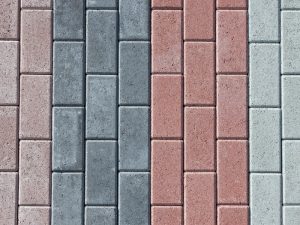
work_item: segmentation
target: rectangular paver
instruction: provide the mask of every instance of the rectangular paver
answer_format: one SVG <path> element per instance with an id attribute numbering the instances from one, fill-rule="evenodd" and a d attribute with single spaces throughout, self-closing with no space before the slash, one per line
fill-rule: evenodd
<path id="1" fill-rule="evenodd" d="M 218 209 L 218 225 L 230 224 L 231 225 L 248 225 L 249 223 L 249 207 L 247 206 L 219 206 Z"/>
<path id="2" fill-rule="evenodd" d="M 151 210 L 151 215 L 152 225 L 170 224 L 175 225 L 182 225 L 183 218 L 182 211 L 182 206 L 153 206 Z"/>
<path id="3" fill-rule="evenodd" d="M 281 8 L 284 9 L 299 9 L 300 7 L 300 2 L 297 0 L 282 0 L 281 4 Z"/>
<path id="4" fill-rule="evenodd" d="M 284 225 L 296 225 L 300 224 L 300 206 L 284 206 L 283 209 L 283 221 Z"/>
<path id="5" fill-rule="evenodd" d="M 41 8 L 46 9 L 44 8 L 51 9 L 52 4 L 52 0 L 21 0 L 21 7 L 24 8 Z"/>
<path id="6" fill-rule="evenodd" d="M 86 6 L 89 8 L 108 8 L 108 9 L 112 8 L 116 8 L 117 6 L 117 0 L 86 0 Z"/>
<path id="7" fill-rule="evenodd" d="M 165 9 L 172 8 L 182 8 L 182 0 L 152 0 L 152 7 L 155 8 Z"/>
<path id="8" fill-rule="evenodd" d="M 30 225 L 35 224 L 46 225 L 50 225 L 50 207 L 32 206 L 20 206 L 18 212 L 18 221 L 19 221 L 18 225 Z"/>
<path id="9" fill-rule="evenodd" d="M 107 207 L 101 206 L 103 207 L 95 206 L 89 206 L 85 207 L 85 225 L 112 225 L 116 224 L 117 218 L 117 208 L 115 207 Z"/>
<path id="10" fill-rule="evenodd" d="M 235 1 L 231 0 L 217 0 L 217 8 L 220 9 L 238 9 L 243 8 L 243 9 L 247 8 L 247 0 L 233 0 Z"/>
<path id="11" fill-rule="evenodd" d="M 86 155 L 85 188 L 85 201 L 86 205 L 112 205 L 116 204 L 116 197 L 117 193 L 116 189 L 117 177 L 117 142 L 113 141 L 86 141 Z"/>
<path id="12" fill-rule="evenodd" d="M 17 39 L 19 36 L 19 0 L 2 0 L 0 3 L 0 38 L 7 39 Z"/>

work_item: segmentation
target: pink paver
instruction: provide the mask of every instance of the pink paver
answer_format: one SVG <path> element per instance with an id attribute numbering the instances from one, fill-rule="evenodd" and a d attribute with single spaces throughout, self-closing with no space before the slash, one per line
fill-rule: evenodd
<path id="1" fill-rule="evenodd" d="M 182 217 L 182 207 L 180 206 L 154 206 L 156 207 L 152 207 L 152 225 L 182 225 L 183 218 Z"/>
<path id="2" fill-rule="evenodd" d="M 217 52 L 216 50 L 217 58 L 216 63 L 217 73 L 247 73 L 247 35 L 247 11 L 243 10 L 222 10 L 217 12 L 217 33 L 216 38 Z"/>
<path id="3" fill-rule="evenodd" d="M 217 162 L 218 198 L 218 204 L 248 204 L 248 160 L 247 141 L 239 140 L 223 140 L 217 142 Z"/>
<path id="4" fill-rule="evenodd" d="M 230 8 L 234 9 L 239 8 L 246 9 L 247 7 L 247 0 L 217 0 L 217 8 L 228 8 L 226 9 Z"/>
<path id="5" fill-rule="evenodd" d="M 215 40 L 215 1 L 211 0 L 184 0 L 184 40 Z"/>
<path id="6" fill-rule="evenodd" d="M 248 114 L 247 97 L 247 76 L 235 75 L 225 75 L 223 76 L 217 76 L 217 134 L 218 138 L 247 138 L 248 134 L 247 121 Z"/>
<path id="7" fill-rule="evenodd" d="M 184 155 L 185 162 L 184 164 L 185 170 L 194 170 L 211 171 L 215 170 L 215 108 L 201 107 L 186 107 L 184 117 L 185 125 L 184 136 L 185 134 L 184 143 Z"/>
<path id="8" fill-rule="evenodd" d="M 16 210 L 17 208 L 17 173 L 13 172 L 5 173 L 7 172 L 0 172 L 0 225 L 15 225 L 16 218 L 17 214 Z"/>
<path id="9" fill-rule="evenodd" d="M 52 84 L 50 75 L 21 75 L 20 93 L 20 128 L 19 135 L 21 139 L 28 138 L 32 139 L 37 138 L 42 138 L 47 139 L 51 138 L 51 108 L 52 110 L 51 101 L 51 90 Z"/>
<path id="10" fill-rule="evenodd" d="M 218 225 L 248 225 L 249 223 L 249 207 L 247 206 L 219 206 L 218 209 Z"/>
<path id="11" fill-rule="evenodd" d="M 184 98 L 185 105 L 215 105 L 215 44 L 213 43 L 189 42 L 185 42 L 184 53 L 184 92 L 185 100 Z"/>
<path id="12" fill-rule="evenodd" d="M 1 0 L 0 3 L 0 38 L 7 39 L 18 39 L 19 35 L 18 31 L 19 23 L 19 0 Z"/>
<path id="13" fill-rule="evenodd" d="M 49 8 L 49 9 L 51 8 L 51 4 L 52 0 L 21 0 L 21 7 L 23 8 L 27 7 L 25 8 Z"/>
<path id="14" fill-rule="evenodd" d="M 152 90 L 151 92 L 152 96 L 151 101 L 152 125 L 151 127 L 152 131 L 151 133 L 153 138 L 182 138 L 182 126 L 183 128 L 182 120 L 183 112 L 182 108 L 183 104 L 182 95 L 182 76 L 178 75 L 153 75 L 152 78 Z"/>
<path id="15" fill-rule="evenodd" d="M 19 174 L 19 204 L 27 205 L 31 205 L 35 204 L 40 205 L 46 205 L 50 204 L 50 175 L 51 171 L 50 164 L 50 155 L 51 141 L 20 141 Z"/>
<path id="16" fill-rule="evenodd" d="M 17 169 L 17 161 L 16 159 L 18 147 L 17 125 L 18 123 L 18 108 L 16 107 L 0 106 L 0 171 L 2 170 L 9 171 L 7 170 L 12 170 L 12 171 Z"/>
<path id="17" fill-rule="evenodd" d="M 18 104 L 18 90 L 19 76 L 18 71 L 19 71 L 18 67 L 19 61 L 18 63 L 19 57 L 18 58 L 19 49 L 19 45 L 17 41 L 0 41 L 0 51 L 1 55 L 0 60 L 0 88 L 1 92 L 0 97 L 0 104 L 4 105 L 9 104 L 9 105 Z"/>
<path id="18" fill-rule="evenodd" d="M 184 210 L 185 218 L 184 225 L 194 225 L 198 224 L 205 225 L 214 225 L 216 222 L 216 203 L 215 194 L 216 184 L 215 173 L 184 173 Z"/>
<path id="19" fill-rule="evenodd" d="M 152 13 L 152 69 L 152 73 L 162 73 L 160 72 L 169 73 L 182 73 L 182 31 L 182 10 L 153 10 Z"/>
<path id="20" fill-rule="evenodd" d="M 182 6 L 182 0 L 152 0 L 152 8 L 167 8 L 165 9 L 172 8 L 181 8 Z"/>
<path id="21" fill-rule="evenodd" d="M 42 225 L 50 225 L 50 207 L 38 207 L 34 206 L 30 207 L 25 206 L 21 206 L 20 208 L 19 206 L 19 221 L 18 225 L 31 225 L 35 224 Z"/>
<path id="22" fill-rule="evenodd" d="M 21 50 L 20 67 L 21 73 L 51 73 L 52 61 L 52 10 L 21 10 Z"/>
<path id="23" fill-rule="evenodd" d="M 165 205 L 169 204 L 173 205 L 182 203 L 182 181 L 183 165 L 182 158 L 182 141 L 152 141 L 151 164 L 151 200 L 152 204 L 156 205 L 163 204 Z"/>

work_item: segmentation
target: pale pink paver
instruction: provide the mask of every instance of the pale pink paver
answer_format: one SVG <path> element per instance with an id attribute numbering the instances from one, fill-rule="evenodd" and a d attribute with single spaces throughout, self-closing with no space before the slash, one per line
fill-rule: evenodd
<path id="1" fill-rule="evenodd" d="M 21 0 L 21 7 L 23 8 L 27 7 L 25 8 L 48 8 L 50 9 L 52 5 L 52 0 Z"/>
<path id="2" fill-rule="evenodd" d="M 249 207 L 247 206 L 219 206 L 218 209 L 218 225 L 248 225 L 249 223 Z"/>
<path id="3" fill-rule="evenodd" d="M 51 139 L 51 111 L 52 107 L 51 102 L 51 97 L 52 77 L 49 75 L 21 75 L 20 92 L 20 126 L 19 135 L 20 139 L 36 139 L 34 138 L 43 139 Z"/>
<path id="4" fill-rule="evenodd" d="M 236 9 L 236 8 L 245 9 L 247 8 L 247 0 L 217 0 L 217 8 Z"/>
<path id="5" fill-rule="evenodd" d="M 51 148 L 51 141 L 20 141 L 19 172 L 19 204 L 24 205 L 46 205 L 50 204 L 50 180 L 51 168 L 50 164 Z"/>
<path id="6" fill-rule="evenodd" d="M 50 225 L 50 207 L 43 207 L 29 206 L 31 207 L 26 206 L 23 206 L 19 207 L 19 220 L 18 225 Z"/>
<path id="7" fill-rule="evenodd" d="M 1 0 L 0 3 L 0 39 L 18 39 L 19 37 L 18 29 L 19 25 L 19 0 Z"/>
<path id="8" fill-rule="evenodd" d="M 182 225 L 183 218 L 182 211 L 183 211 L 181 206 L 156 206 L 152 207 L 152 219 L 151 217 L 152 223 L 150 224 L 155 225 Z"/>
<path id="9" fill-rule="evenodd" d="M 152 8 L 167 8 L 165 9 L 174 8 L 181 8 L 182 6 L 182 0 L 152 0 Z"/>

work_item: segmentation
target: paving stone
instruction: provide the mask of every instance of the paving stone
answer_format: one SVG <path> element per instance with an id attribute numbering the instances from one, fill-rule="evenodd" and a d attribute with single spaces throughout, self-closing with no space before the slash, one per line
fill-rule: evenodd
<path id="1" fill-rule="evenodd" d="M 51 139 L 51 99 L 52 75 L 22 75 L 20 81 L 20 114 L 19 135 L 20 139 L 36 138 L 41 139 Z"/>
<path id="2" fill-rule="evenodd" d="M 299 96 L 300 78 L 299 76 L 283 76 L 282 79 L 282 137 L 285 138 L 300 138 L 300 132 L 299 134 L 300 124 L 300 100 Z"/>
<path id="3" fill-rule="evenodd" d="M 21 7 L 24 8 L 43 8 L 43 9 L 47 8 L 51 9 L 52 4 L 52 0 L 21 0 Z"/>
<path id="4" fill-rule="evenodd" d="M 151 208 L 151 215 L 152 225 L 170 224 L 175 225 L 182 225 L 183 218 L 182 211 L 183 211 L 181 206 L 154 206 L 152 207 Z"/>
<path id="5" fill-rule="evenodd" d="M 53 154 L 52 161 L 52 166 L 53 170 L 62 171 L 66 170 L 71 171 L 77 171 L 83 169 L 83 162 L 84 140 L 84 120 L 84 109 L 79 107 L 53 107 L 53 146 L 52 150 Z"/>
<path id="6" fill-rule="evenodd" d="M 1 123 L 0 130 L 0 171 L 2 170 L 6 171 L 11 170 L 16 170 L 17 168 L 17 163 L 18 141 L 18 108 L 16 107 L 0 106 L 0 125 Z"/>
<path id="7" fill-rule="evenodd" d="M 150 39 L 150 0 L 119 0 L 119 15 L 120 25 L 119 35 L 121 39 Z"/>
<path id="8" fill-rule="evenodd" d="M 18 225 L 31 225 L 35 224 L 42 225 L 49 225 L 51 224 L 50 219 L 50 207 L 30 206 L 19 206 L 19 210 L 18 217 L 19 222 Z"/>
<path id="9" fill-rule="evenodd" d="M 151 27 L 152 37 L 152 65 L 152 73 L 158 73 L 162 72 L 167 73 L 181 73 L 182 71 L 182 35 L 182 11 L 176 10 L 153 10 L 152 13 L 152 23 Z"/>
<path id="10" fill-rule="evenodd" d="M 276 0 L 249 0 L 249 41 L 254 42 L 260 42 L 279 41 L 280 39 L 279 21 L 280 11 L 280 2 Z"/>
<path id="11" fill-rule="evenodd" d="M 260 106 L 258 107 L 280 107 L 280 44 L 250 44 L 250 57 L 249 64 L 250 62 L 249 81 L 249 105 L 252 107 Z"/>
<path id="12" fill-rule="evenodd" d="M 145 105 L 149 105 L 150 79 L 150 42 L 120 42 L 119 49 L 119 104 Z"/>
<path id="13" fill-rule="evenodd" d="M 300 207 L 298 206 L 284 206 L 283 209 L 283 224 L 286 225 L 296 225 L 300 224 Z"/>
<path id="14" fill-rule="evenodd" d="M 85 194 L 85 201 L 86 205 L 111 205 L 116 204 L 116 198 L 117 192 L 116 188 L 117 178 L 117 142 L 113 141 L 86 141 L 86 166 L 85 187 L 86 185 Z"/>
<path id="15" fill-rule="evenodd" d="M 216 211 L 215 213 L 216 201 L 215 191 L 216 189 L 216 177 L 215 173 L 185 173 L 184 176 L 184 198 L 185 196 L 184 205 L 185 221 L 185 225 L 204 224 L 216 224 Z"/>
<path id="16" fill-rule="evenodd" d="M 300 176 L 299 178 L 300 170 L 300 154 L 299 150 L 300 146 L 300 141 L 292 140 L 294 141 L 283 141 L 282 146 L 283 157 L 282 161 L 283 189 L 283 200 L 284 204 L 299 204 L 300 202 L 300 191 L 297 187 L 299 186 L 300 182 Z"/>
<path id="17" fill-rule="evenodd" d="M 267 225 L 271 224 L 274 225 L 281 225 L 281 205 L 282 207 L 281 198 L 281 174 L 265 174 L 261 173 L 259 174 L 251 173 L 250 178 L 250 217 L 251 225 L 258 225 L 256 224 Z"/>
<path id="18" fill-rule="evenodd" d="M 86 28 L 87 26 L 86 41 L 86 73 L 95 73 L 99 72 L 104 74 L 107 73 L 117 73 L 117 11 L 113 10 L 87 10 L 87 21 Z"/>
<path id="19" fill-rule="evenodd" d="M 155 8 L 182 8 L 182 0 L 152 0 L 152 7 Z"/>
<path id="20" fill-rule="evenodd" d="M 69 224 L 78 225 L 83 225 L 83 194 L 84 188 L 83 183 L 84 175 L 81 173 L 52 173 L 52 216 L 51 220 L 53 225 L 71 225 Z"/>
<path id="21" fill-rule="evenodd" d="M 17 207 L 17 173 L 13 172 L 5 173 L 7 172 L 0 172 L 0 200 L 1 198 L 0 205 L 0 225 L 15 225 L 17 220 L 17 211 L 16 213 Z"/>
<path id="22" fill-rule="evenodd" d="M 117 6 L 117 0 L 86 0 L 86 4 L 88 8 L 116 8 Z"/>
<path id="23" fill-rule="evenodd" d="M 20 141 L 19 166 L 19 204 L 24 205 L 50 205 L 50 181 L 51 167 L 50 163 L 51 159 L 51 141 L 35 141 Z"/>
<path id="24" fill-rule="evenodd" d="M 281 43 L 282 55 L 282 63 L 281 70 L 283 74 L 296 74 L 300 73 L 300 58 L 298 49 L 300 48 L 300 31 L 298 28 L 300 20 L 300 12 L 298 11 L 282 11 L 281 16 L 281 22 L 282 32 L 281 30 L 282 36 L 281 34 L 282 39 Z"/>
<path id="25" fill-rule="evenodd" d="M 218 224 L 220 225 L 224 224 L 237 225 L 248 225 L 249 223 L 249 207 L 247 206 L 219 206 L 218 209 Z"/>
<path id="26" fill-rule="evenodd" d="M 92 206 L 89 206 L 85 207 L 85 225 L 114 225 L 116 224 L 117 212 L 117 208 L 113 207 L 106 207 Z"/>
<path id="27" fill-rule="evenodd" d="M 54 39 L 84 39 L 84 26 L 83 22 L 84 12 L 84 0 L 54 0 L 54 7 L 53 14 L 54 12 L 53 31 L 53 35 Z"/>
<path id="28" fill-rule="evenodd" d="M 167 205 L 182 204 L 182 186 L 183 156 L 182 141 L 152 141 L 151 162 L 151 199 L 152 205 L 160 204 Z"/>
<path id="29" fill-rule="evenodd" d="M 281 3 L 281 8 L 284 9 L 299 9 L 300 7 L 300 2 L 297 0 L 282 0 Z"/>
<path id="30" fill-rule="evenodd" d="M 18 28 L 19 20 L 19 0 L 2 0 L 0 3 L 0 38 L 7 39 L 17 39 L 19 36 Z"/>
<path id="31" fill-rule="evenodd" d="M 247 10 L 221 10 L 217 12 L 216 18 L 217 23 L 216 44 L 217 47 L 216 52 L 216 67 L 217 73 L 247 73 L 247 44 Z M 232 0 L 228 1 L 229 4 Z M 241 0 L 245 2 L 247 0 Z M 217 3 L 220 4 L 220 1 Z"/>
<path id="32" fill-rule="evenodd" d="M 250 135 L 249 139 L 250 143 L 250 155 L 249 153 L 250 161 L 250 170 L 258 172 L 281 172 L 281 115 L 280 109 L 256 109 L 252 108 L 249 112 L 250 112 Z"/>
<path id="33" fill-rule="evenodd" d="M 54 42 L 53 82 L 53 104 L 66 105 L 71 104 L 69 105 L 84 104 L 84 85 L 85 81 L 84 64 L 84 42 Z"/>
<path id="34" fill-rule="evenodd" d="M 28 73 L 32 72 L 37 73 L 50 73 L 52 68 L 52 55 L 51 57 L 52 49 L 52 10 L 21 10 L 21 40 L 20 65 L 20 69 L 21 73 L 27 72 Z"/>
<path id="35" fill-rule="evenodd" d="M 231 9 L 236 9 L 234 8 L 241 9 L 239 8 L 247 9 L 247 0 L 233 0 L 235 1 L 231 0 L 217 0 L 217 7 L 218 9 L 222 8 Z"/>
<path id="36" fill-rule="evenodd" d="M 142 173 L 130 172 L 126 173 L 122 172 L 124 173 L 119 173 L 119 225 L 135 225 L 137 224 L 150 225 L 150 173 Z"/>
<path id="37" fill-rule="evenodd" d="M 119 107 L 119 170 L 149 170 L 150 152 L 150 123 L 149 125 L 150 117 L 150 107 Z"/>
<path id="38" fill-rule="evenodd" d="M 86 138 L 95 138 L 102 139 L 100 138 L 109 139 L 115 139 L 117 136 L 117 86 L 117 80 L 116 76 L 107 76 L 93 75 L 89 75 L 86 80 L 87 84 L 86 93 Z"/>
<path id="39" fill-rule="evenodd" d="M 17 105 L 19 101 L 18 98 L 18 82 L 19 84 L 18 64 L 19 43 L 15 41 L 0 41 L 0 50 L 1 54 L 0 63 L 0 71 L 1 75 L 0 80 L 0 90 L 1 88 L 0 103 L 2 105 L 13 105 L 13 104 Z M 0 23 L 1 25 L 1 20 Z"/>

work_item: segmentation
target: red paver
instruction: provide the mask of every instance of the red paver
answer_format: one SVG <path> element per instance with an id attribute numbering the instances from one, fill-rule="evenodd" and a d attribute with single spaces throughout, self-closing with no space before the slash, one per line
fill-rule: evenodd
<path id="1" fill-rule="evenodd" d="M 215 225 L 216 221 L 216 203 L 215 194 L 216 184 L 215 173 L 184 173 L 184 209 L 185 218 L 184 225 L 194 225 L 198 224 L 205 225 Z"/>
<path id="2" fill-rule="evenodd" d="M 248 204 L 248 160 L 247 141 L 239 140 L 223 140 L 218 142 L 217 147 L 217 164 L 218 202 L 220 204 Z"/>
<path id="3" fill-rule="evenodd" d="M 26 207 L 22 206 L 20 207 L 19 208 L 19 221 L 18 225 L 31 225 L 35 224 L 40 225 L 50 225 L 50 207 L 34 207 L 36 206 L 30 207 Z"/>
<path id="4" fill-rule="evenodd" d="M 217 8 L 230 8 L 234 9 L 238 8 L 245 9 L 247 8 L 247 0 L 217 0 Z"/>
<path id="5" fill-rule="evenodd" d="M 247 206 L 219 206 L 218 209 L 218 225 L 248 225 L 249 223 L 249 207 Z"/>
<path id="6" fill-rule="evenodd" d="M 155 8 L 167 8 L 165 9 L 174 8 L 182 8 L 182 0 L 152 0 L 152 7 Z"/>
<path id="7" fill-rule="evenodd" d="M 194 170 L 211 171 L 215 170 L 215 108 L 195 107 L 186 107 L 185 110 L 184 120 L 185 122 L 185 127 L 184 136 L 185 134 L 184 143 L 184 151 L 185 155 L 184 157 L 185 161 L 184 165 L 186 170 Z"/>
<path id="8" fill-rule="evenodd" d="M 243 10 L 224 10 L 220 11 L 217 11 L 217 30 L 216 41 L 217 49 L 216 53 L 217 57 L 216 63 L 217 73 L 247 73 L 247 44 L 248 46 L 247 37 L 247 11 Z"/>
<path id="9" fill-rule="evenodd" d="M 51 138 L 51 108 L 52 110 L 51 101 L 51 90 L 52 84 L 50 75 L 21 75 L 20 93 L 20 128 L 19 135 L 21 139 L 28 138 L 32 139 L 37 138 L 42 138 L 47 139 Z"/>
<path id="10" fill-rule="evenodd" d="M 153 138 L 182 138 L 182 126 L 183 128 L 182 119 L 183 113 L 182 106 L 183 108 L 182 91 L 182 76 L 178 75 L 153 75 L 152 78 L 152 90 L 151 92 L 152 96 L 151 100 L 152 126 L 151 126 Z"/>
<path id="11" fill-rule="evenodd" d="M 182 217 L 182 207 L 180 206 L 166 206 L 168 207 L 162 206 L 154 206 L 156 207 L 152 207 L 152 225 L 182 225 L 183 218 Z"/>
<path id="12" fill-rule="evenodd" d="M 19 25 L 19 0 L 1 0 L 0 3 L 0 38 L 7 39 L 17 39 L 19 36 L 18 29 Z"/>
<path id="13" fill-rule="evenodd" d="M 247 104 L 247 76 L 235 75 L 225 75 L 223 76 L 217 76 L 217 134 L 218 138 L 247 138 L 248 133 L 247 122 L 248 107 Z"/>
<path id="14" fill-rule="evenodd" d="M 169 73 L 182 73 L 182 31 L 182 10 L 153 10 L 152 13 L 152 69 L 152 73 L 162 73 L 160 72 Z"/>
<path id="15" fill-rule="evenodd" d="M 151 200 L 152 204 L 157 205 L 162 204 L 166 205 L 171 204 L 182 204 L 182 177 L 183 169 L 182 154 L 182 141 L 152 141 L 151 172 Z"/>
<path id="16" fill-rule="evenodd" d="M 28 73 L 32 72 L 37 73 L 50 73 L 52 65 L 52 55 L 51 57 L 52 49 L 52 10 L 21 10 L 21 56 L 20 67 L 21 73 Z"/>
<path id="17" fill-rule="evenodd" d="M 215 105 L 215 43 L 188 42 L 185 42 L 184 53 L 184 92 L 185 100 L 184 98 L 185 105 Z"/>
<path id="18" fill-rule="evenodd" d="M 51 6 L 51 1 L 53 0 L 21 0 L 21 7 L 23 8 L 27 7 L 25 8 L 49 8 L 50 10 Z"/>
<path id="19" fill-rule="evenodd" d="M 16 170 L 17 168 L 17 161 L 16 159 L 18 147 L 17 125 L 18 123 L 18 108 L 16 107 L 0 106 L 0 170 Z"/>
<path id="20" fill-rule="evenodd" d="M 215 1 L 211 0 L 184 0 L 184 40 L 214 40 L 215 38 Z"/>
<path id="21" fill-rule="evenodd" d="M 17 173 L 13 172 L 7 173 L 1 173 L 0 171 L 0 225 L 15 225 L 15 223 L 17 215 L 16 208 L 17 210 Z"/>
<path id="22" fill-rule="evenodd" d="M 50 204 L 50 176 L 51 172 L 50 161 L 50 157 L 51 141 L 20 141 L 19 174 L 19 204 L 27 205 L 31 205 L 35 204 L 40 205 L 46 205 Z"/>

